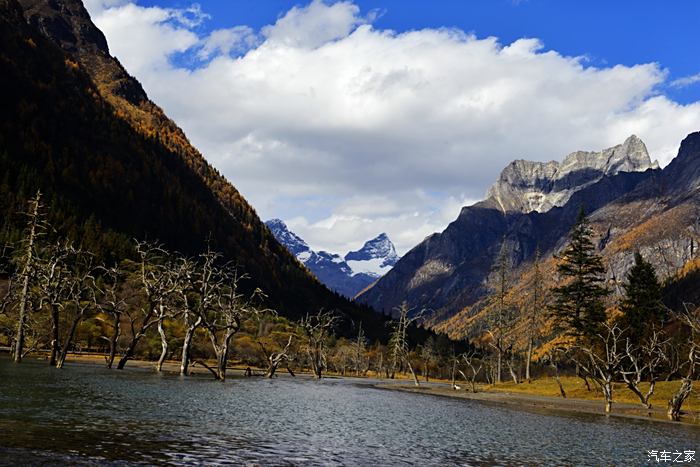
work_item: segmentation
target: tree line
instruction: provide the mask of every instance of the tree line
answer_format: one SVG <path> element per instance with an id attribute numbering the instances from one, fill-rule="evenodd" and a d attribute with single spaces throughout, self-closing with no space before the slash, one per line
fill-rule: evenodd
<path id="1" fill-rule="evenodd" d="M 95 255 L 58 236 L 46 219 L 41 192 L 29 201 L 24 229 L 19 241 L 2 249 L 10 267 L 0 288 L 0 331 L 10 344 L 13 360 L 19 363 L 30 352 L 46 352 L 48 363 L 58 368 L 63 367 L 70 352 L 82 349 L 103 351 L 107 368 L 123 369 L 133 358 L 154 359 L 156 371 L 162 371 L 165 361 L 178 359 L 180 374 L 189 376 L 193 365 L 205 368 L 223 382 L 234 351 L 239 362 L 249 366 L 245 373 L 254 374 L 250 366 L 263 369 L 262 375 L 272 378 L 280 367 L 292 374 L 306 368 L 318 379 L 327 371 L 363 376 L 371 373 L 393 377 L 409 368 L 414 377 L 409 339 L 416 317 L 410 318 L 405 307 L 398 320 L 389 322 L 388 343 L 370 342 L 361 323 L 348 323 L 356 329 L 356 337 L 338 337 L 336 331 L 344 317 L 334 310 L 320 310 L 308 313 L 297 322 L 290 321 L 266 306 L 266 293 L 250 284 L 248 276 L 235 264 L 225 260 L 221 253 L 208 249 L 193 258 L 169 251 L 157 242 L 134 241 L 135 259 L 126 259 L 115 265 L 101 264 Z"/>

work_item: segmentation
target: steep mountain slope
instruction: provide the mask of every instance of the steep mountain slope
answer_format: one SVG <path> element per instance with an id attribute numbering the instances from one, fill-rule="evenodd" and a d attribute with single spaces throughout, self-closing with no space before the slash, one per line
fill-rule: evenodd
<path id="1" fill-rule="evenodd" d="M 371 240 L 367 241 L 360 250 L 350 252 L 343 258 L 336 254 L 323 251 L 316 252 L 310 248 L 306 242 L 289 230 L 285 223 L 279 219 L 273 219 L 265 222 L 267 226 L 280 243 L 285 247 L 318 278 L 320 282 L 345 297 L 352 298 L 373 283 L 394 265 L 398 260 L 393 243 L 389 239 L 384 233 Z"/>
<path id="2" fill-rule="evenodd" d="M 622 145 L 597 153 L 572 153 L 563 164 L 549 163 L 555 169 L 547 173 L 536 170 L 527 176 L 510 177 L 521 166 L 544 167 L 548 164 L 520 163 L 506 168 L 499 181 L 490 191 L 487 199 L 472 206 L 463 208 L 458 218 L 441 233 L 430 236 L 404 256 L 389 273 L 358 297 L 358 301 L 388 312 L 405 301 L 411 306 L 430 309 L 432 322 L 437 323 L 478 302 L 488 291 L 488 279 L 501 246 L 505 242 L 513 264 L 517 266 L 531 259 L 538 247 L 545 255 L 551 253 L 562 245 L 580 207 L 584 206 L 589 213 L 599 210 L 659 176 L 659 169 L 654 169 L 642 142 L 632 136 Z M 540 191 L 540 198 L 531 197 L 533 187 Z M 554 206 L 565 200 L 561 207 Z"/>
<path id="3" fill-rule="evenodd" d="M 293 318 L 322 307 L 339 309 L 355 322 L 361 320 L 372 335 L 384 334 L 383 322 L 370 310 L 353 305 L 324 288 L 277 242 L 242 196 L 191 146 L 180 129 L 149 101 L 139 83 L 128 75 L 117 61 L 109 55 L 103 35 L 92 23 L 78 0 L 27 1 L 0 0 L 0 120 L 0 243 L 18 238 L 21 220 L 16 215 L 38 188 L 42 190 L 52 224 L 62 233 L 110 262 L 132 256 L 131 238 L 160 239 L 167 247 L 192 255 L 202 250 L 209 238 L 211 245 L 239 264 L 251 277 L 250 285 L 260 286 L 270 297 L 268 305 Z"/>

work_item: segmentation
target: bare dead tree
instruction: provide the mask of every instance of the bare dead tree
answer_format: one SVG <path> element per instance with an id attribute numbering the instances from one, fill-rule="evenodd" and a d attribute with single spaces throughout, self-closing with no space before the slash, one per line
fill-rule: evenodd
<path id="1" fill-rule="evenodd" d="M 461 360 L 467 365 L 468 371 L 468 375 L 460 370 L 459 371 L 465 380 L 469 383 L 471 392 L 476 393 L 477 392 L 476 385 L 476 380 L 482 369 L 484 364 L 475 351 L 471 350 L 461 355 Z M 479 360 L 479 366 L 477 367 L 474 363 Z"/>
<path id="2" fill-rule="evenodd" d="M 360 323 L 357 337 L 354 343 L 354 349 L 353 362 L 356 376 L 360 376 L 361 373 L 364 374 L 367 368 L 365 365 L 365 355 L 367 351 L 367 340 L 365 336 L 364 332 L 362 328 L 362 323 Z"/>
<path id="3" fill-rule="evenodd" d="M 149 329 L 162 321 L 157 312 L 159 305 L 164 302 L 169 294 L 173 293 L 173 284 L 170 276 L 172 272 L 168 263 L 168 254 L 159 244 L 148 242 L 136 241 L 136 249 L 140 259 L 139 264 L 138 283 L 144 297 L 144 303 L 140 306 L 133 308 L 127 308 L 125 312 L 129 320 L 131 334 L 130 340 L 124 353 L 118 363 L 117 369 L 123 369 L 126 364 L 133 356 L 137 345 Z"/>
<path id="4" fill-rule="evenodd" d="M 515 360 L 517 356 L 517 353 L 514 348 L 514 345 L 511 343 L 506 347 L 504 355 L 506 358 L 506 364 L 508 368 L 511 378 L 516 385 L 519 384 L 519 379 L 517 374 L 515 371 Z"/>
<path id="5" fill-rule="evenodd" d="M 228 265 L 221 268 L 214 268 L 212 274 L 222 278 L 216 280 L 217 288 L 213 293 L 214 300 L 211 307 L 205 310 L 202 325 L 209 335 L 211 343 L 217 357 L 216 378 L 221 381 L 225 381 L 226 369 L 228 359 L 231 339 L 239 330 L 242 322 L 246 319 L 256 317 L 261 313 L 268 311 L 261 308 L 260 304 L 266 297 L 260 289 L 255 289 L 253 293 L 248 296 L 240 291 L 242 280 L 248 277 L 244 274 L 240 274 L 235 267 Z"/>
<path id="6" fill-rule="evenodd" d="M 107 368 L 112 368 L 117 351 L 119 337 L 121 336 L 121 318 L 127 307 L 127 301 L 123 295 L 121 289 L 124 283 L 123 272 L 117 267 L 99 267 L 98 272 L 102 278 L 102 282 L 97 287 L 96 291 L 98 298 L 96 302 L 96 306 L 99 311 L 111 318 L 110 322 L 100 317 L 97 318 L 111 328 L 111 332 L 109 336 L 101 336 L 101 339 L 106 340 L 109 346 L 109 352 L 105 359 Z"/>
<path id="7" fill-rule="evenodd" d="M 289 363 L 292 359 L 290 352 L 290 348 L 293 339 L 293 335 L 289 335 L 287 344 L 279 352 L 269 351 L 259 339 L 258 343 L 268 363 L 268 367 L 265 374 L 265 378 L 273 378 L 280 364 L 285 363 L 288 372 L 293 376 L 295 376 L 293 372 L 289 367 Z"/>
<path id="8" fill-rule="evenodd" d="M 398 314 L 398 320 L 391 321 L 392 330 L 389 341 L 389 351 L 391 362 L 391 378 L 393 379 L 396 371 L 402 364 L 406 364 L 412 376 L 415 386 L 421 386 L 410 361 L 410 350 L 407 335 L 408 327 L 414 322 L 422 318 L 422 311 L 410 318 L 409 315 L 413 310 L 405 302 L 395 309 Z"/>
<path id="9" fill-rule="evenodd" d="M 200 255 L 198 262 L 185 258 L 180 258 L 178 267 L 180 280 L 175 291 L 179 298 L 178 302 L 182 311 L 181 315 L 185 330 L 181 355 L 180 375 L 188 376 L 191 357 L 191 344 L 196 331 L 202 324 L 205 315 L 213 310 L 217 300 L 217 292 L 223 284 L 224 277 L 216 271 L 216 262 L 220 260 L 221 254 L 209 250 Z"/>
<path id="10" fill-rule="evenodd" d="M 689 328 L 690 332 L 688 343 L 687 360 L 684 362 L 687 367 L 686 373 L 681 381 L 681 385 L 668 402 L 668 406 L 667 415 L 669 419 L 676 421 L 680 420 L 683 404 L 690 395 L 692 391 L 692 385 L 696 370 L 700 340 L 698 337 L 700 334 L 700 308 L 692 304 L 684 304 L 683 311 L 677 314 L 677 318 Z"/>
<path id="11" fill-rule="evenodd" d="M 566 354 L 565 350 L 560 348 L 555 348 L 547 352 L 545 360 L 554 371 L 554 377 L 559 389 L 562 398 L 567 398 L 567 396 L 560 378 L 560 374 L 559 367 L 561 361 Z"/>
<path id="12" fill-rule="evenodd" d="M 96 288 L 93 274 L 94 270 L 92 266 L 93 255 L 77 250 L 74 254 L 74 262 L 70 276 L 68 278 L 68 286 L 66 296 L 70 305 L 67 309 L 72 309 L 73 313 L 73 318 L 70 326 L 65 336 L 55 368 L 63 368 L 67 355 L 72 345 L 79 324 L 85 317 L 88 310 L 95 308 L 96 300 L 95 292 Z"/>
<path id="13" fill-rule="evenodd" d="M 45 229 L 45 225 L 42 212 L 43 206 L 41 203 L 41 192 L 37 191 L 36 196 L 30 200 L 26 232 L 22 247 L 20 257 L 16 259 L 19 267 L 19 281 L 21 285 L 19 292 L 19 315 L 15 339 L 14 358 L 14 363 L 20 363 L 24 354 L 25 331 L 28 318 L 30 299 L 30 284 L 35 278 L 35 268 L 37 257 L 38 256 L 36 250 L 38 238 L 42 234 Z"/>
<path id="14" fill-rule="evenodd" d="M 60 346 L 60 333 L 59 326 L 61 311 L 65 309 L 70 300 L 68 296 L 71 292 L 70 288 L 72 283 L 70 259 L 74 259 L 77 253 L 70 244 L 64 244 L 60 242 L 47 248 L 43 258 L 37 257 L 35 264 L 35 271 L 36 293 L 38 294 L 39 304 L 38 308 L 48 307 L 51 324 L 51 335 L 49 364 L 56 367 Z"/>
<path id="15" fill-rule="evenodd" d="M 593 380 L 600 388 L 605 401 L 605 413 L 611 413 L 613 398 L 613 382 L 620 374 L 622 362 L 625 357 L 622 338 L 623 330 L 616 324 L 610 325 L 605 322 L 602 326 L 603 331 L 598 333 L 592 338 L 590 343 L 585 343 L 581 341 L 573 347 L 574 351 L 571 355 L 585 374 Z"/>
<path id="16" fill-rule="evenodd" d="M 299 326 L 306 341 L 305 344 L 306 350 L 315 378 L 321 379 L 323 371 L 327 365 L 327 341 L 331 334 L 339 318 L 337 314 L 331 311 L 326 311 L 322 309 L 316 314 L 312 315 L 307 314 L 300 322 Z"/>
<path id="17" fill-rule="evenodd" d="M 668 339 L 663 339 L 663 332 L 659 330 L 653 329 L 649 338 L 639 346 L 635 346 L 631 343 L 629 337 L 626 341 L 625 352 L 626 361 L 621 373 L 623 379 L 630 390 L 639 398 L 642 405 L 649 409 L 651 406 L 650 399 L 654 393 L 656 382 L 658 381 L 660 369 L 668 360 L 665 349 L 669 341 Z M 646 375 L 648 377 L 649 383 L 649 387 L 646 393 L 642 393 L 640 385 Z"/>
<path id="18" fill-rule="evenodd" d="M 436 355 L 435 343 L 431 335 L 424 343 L 420 348 L 420 356 L 423 362 L 424 372 L 424 377 L 426 382 L 430 381 L 429 380 L 429 368 L 435 359 Z"/>

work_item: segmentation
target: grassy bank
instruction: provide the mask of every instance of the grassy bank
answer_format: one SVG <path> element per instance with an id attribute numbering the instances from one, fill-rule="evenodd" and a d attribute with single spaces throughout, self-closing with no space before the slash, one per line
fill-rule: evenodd
<path id="1" fill-rule="evenodd" d="M 434 384 L 417 387 L 403 383 L 382 383 L 377 386 L 383 389 L 395 390 L 510 405 L 516 408 L 581 413 L 604 414 L 604 402 L 599 389 L 592 383 L 589 392 L 581 379 L 574 377 L 561 377 L 567 396 L 566 400 L 560 396 L 559 389 L 554 378 L 545 378 L 534 380 L 530 383 L 518 383 L 508 382 L 495 385 L 478 385 L 476 394 L 466 390 L 466 385 L 460 382 L 461 390 L 453 390 L 449 384 Z M 615 416 L 649 419 L 668 422 L 666 415 L 667 401 L 680 385 L 680 381 L 658 382 L 654 394 L 651 400 L 652 408 L 648 409 L 642 406 L 634 394 L 621 383 L 615 383 L 613 411 L 610 415 Z M 681 423 L 700 426 L 700 396 L 694 391 L 684 405 L 684 412 Z M 641 389 L 646 390 L 649 385 L 643 385 Z"/>

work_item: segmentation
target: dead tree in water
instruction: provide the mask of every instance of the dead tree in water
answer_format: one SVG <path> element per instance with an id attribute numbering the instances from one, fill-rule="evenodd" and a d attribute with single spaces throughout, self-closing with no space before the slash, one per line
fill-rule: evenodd
<path id="1" fill-rule="evenodd" d="M 255 317 L 266 311 L 258 305 L 266 297 L 260 289 L 256 289 L 249 297 L 240 291 L 240 282 L 248 276 L 239 274 L 236 268 L 228 266 L 221 268 L 214 268 L 212 274 L 219 277 L 215 282 L 219 285 L 212 295 L 215 299 L 209 309 L 204 310 L 202 325 L 209 335 L 212 346 L 216 355 L 217 362 L 216 369 L 216 378 L 221 381 L 225 381 L 226 369 L 229 354 L 230 344 L 233 337 L 239 330 L 242 322 L 247 319 Z"/>
<path id="2" fill-rule="evenodd" d="M 326 367 L 327 358 L 326 351 L 327 341 L 339 317 L 333 312 L 325 311 L 322 309 L 315 315 L 308 315 L 300 321 L 300 325 L 301 331 L 306 340 L 306 350 L 315 378 L 321 379 L 323 371 Z"/>
<path id="3" fill-rule="evenodd" d="M 58 360 L 56 363 L 56 368 L 62 368 L 65 362 L 68 353 L 73 343 L 78 326 L 85 317 L 88 310 L 95 308 L 96 299 L 95 294 L 96 289 L 95 280 L 93 276 L 92 255 L 78 251 L 69 282 L 67 297 L 69 301 L 69 308 L 73 313 L 73 319 L 63 342 Z"/>
<path id="4" fill-rule="evenodd" d="M 415 321 L 422 317 L 422 312 L 410 318 L 408 316 L 412 309 L 408 307 L 405 303 L 395 309 L 399 315 L 397 320 L 391 322 L 393 329 L 388 343 L 391 362 L 391 379 L 402 364 L 406 364 L 412 376 L 415 386 L 421 386 L 411 364 L 409 356 L 410 352 L 407 336 L 408 327 Z"/>
<path id="5" fill-rule="evenodd" d="M 60 332 L 59 327 L 61 311 L 65 309 L 69 301 L 68 295 L 71 281 L 71 265 L 69 260 L 76 253 L 70 245 L 59 243 L 48 248 L 43 258 L 37 258 L 35 265 L 36 271 L 36 288 L 39 299 L 39 308 L 48 307 L 51 324 L 51 335 L 49 365 L 56 366 L 60 347 Z"/>
<path id="6" fill-rule="evenodd" d="M 181 355 L 180 375 L 188 376 L 191 359 L 191 343 L 198 328 L 202 325 L 204 317 L 208 310 L 212 310 L 217 299 L 217 292 L 222 284 L 223 278 L 215 269 L 216 263 L 220 257 L 218 253 L 207 251 L 201 255 L 198 262 L 185 258 L 181 258 L 178 263 L 178 273 L 180 280 L 175 291 L 182 321 L 185 327 L 185 333 Z"/>
<path id="7" fill-rule="evenodd" d="M 143 296 L 144 301 L 143 305 L 132 309 L 126 308 L 125 313 L 129 319 L 131 337 L 126 349 L 117 365 L 117 369 L 123 369 L 129 359 L 133 357 L 136 347 L 140 340 L 152 326 L 156 325 L 162 320 L 157 313 L 159 305 L 164 302 L 173 291 L 173 284 L 171 278 L 172 273 L 169 265 L 168 253 L 158 244 L 136 241 L 136 249 L 140 258 L 138 284 Z"/>
<path id="8" fill-rule="evenodd" d="M 268 367 L 265 374 L 265 378 L 272 378 L 275 374 L 280 364 L 285 363 L 288 372 L 293 376 L 295 376 L 293 372 L 289 367 L 289 362 L 292 358 L 290 354 L 290 347 L 294 336 L 290 335 L 287 343 L 284 348 L 277 352 L 272 352 L 268 351 L 262 342 L 258 340 L 258 343 L 268 363 Z"/>
<path id="9" fill-rule="evenodd" d="M 111 328 L 111 333 L 107 336 L 101 336 L 101 339 L 106 340 L 109 346 L 109 353 L 105 358 L 106 366 L 111 369 L 117 352 L 118 341 L 121 334 L 121 318 L 127 307 L 127 301 L 121 294 L 121 288 L 124 282 L 123 277 L 123 272 L 116 267 L 109 268 L 101 267 L 100 272 L 102 280 L 96 291 L 98 295 L 96 306 L 100 312 L 110 317 L 110 322 L 100 317 L 97 318 Z"/>
<path id="10" fill-rule="evenodd" d="M 26 233 L 24 238 L 20 256 L 17 260 L 19 271 L 18 278 L 21 285 L 19 292 L 19 316 L 15 338 L 14 355 L 14 363 L 20 363 L 24 354 L 25 331 L 28 319 L 30 300 L 30 284 L 35 278 L 35 269 L 37 258 L 37 243 L 38 237 L 46 230 L 42 213 L 41 196 L 41 192 L 38 190 L 36 196 L 30 200 Z"/>

